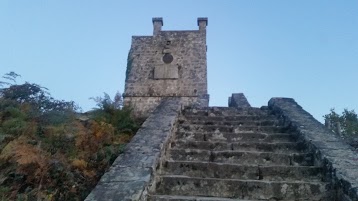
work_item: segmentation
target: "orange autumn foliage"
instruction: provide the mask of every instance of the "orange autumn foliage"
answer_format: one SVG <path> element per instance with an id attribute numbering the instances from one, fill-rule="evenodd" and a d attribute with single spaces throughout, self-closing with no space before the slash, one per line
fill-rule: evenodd
<path id="1" fill-rule="evenodd" d="M 130 118 L 130 110 L 119 107 L 111 107 L 118 102 L 111 102 L 106 99 L 102 101 L 108 105 L 88 113 L 78 113 L 73 102 L 60 101 L 51 98 L 45 88 L 35 84 L 27 83 L 20 85 L 15 84 L 5 88 L 0 88 L 0 140 L 0 154 L 0 200 L 11 200 L 76 201 L 83 200 L 117 156 L 121 153 L 124 144 L 130 140 L 138 128 L 137 122 Z"/>

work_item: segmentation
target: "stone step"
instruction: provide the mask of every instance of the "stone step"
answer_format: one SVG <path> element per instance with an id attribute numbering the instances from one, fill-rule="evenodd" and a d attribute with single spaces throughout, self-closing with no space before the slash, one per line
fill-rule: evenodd
<path id="1" fill-rule="evenodd" d="M 213 133 L 193 132 L 177 132 L 176 135 L 176 139 L 190 140 L 197 141 L 223 142 L 250 142 L 254 141 L 259 142 L 295 142 L 297 139 L 295 135 L 284 133 L 274 133 L 270 134 L 257 132 L 235 133 L 222 132 L 220 133 Z"/>
<path id="2" fill-rule="evenodd" d="M 216 151 L 227 151 L 231 150 L 238 151 L 256 151 L 263 152 L 286 153 L 300 153 L 304 152 L 305 147 L 303 143 L 289 142 L 277 142 L 273 143 L 261 142 L 231 142 L 233 143 L 222 142 L 197 141 L 180 140 L 176 140 L 171 143 L 171 148 L 182 149 L 198 149 Z"/>
<path id="3" fill-rule="evenodd" d="M 301 166 L 313 166 L 314 162 L 313 156 L 309 153 L 291 154 L 278 153 L 264 152 L 240 151 L 213 151 L 194 149 L 170 149 L 169 156 L 170 160 L 177 161 L 199 161 L 208 162 L 231 163 L 242 164 L 265 165 L 278 165 Z"/>
<path id="4" fill-rule="evenodd" d="M 218 126 L 222 125 L 227 126 L 277 126 L 279 125 L 279 121 L 277 120 L 254 120 L 256 121 L 248 120 L 235 121 L 215 120 L 211 120 L 213 121 L 207 120 L 191 120 L 179 119 L 179 124 L 183 124 L 202 125 L 214 125 Z"/>
<path id="5" fill-rule="evenodd" d="M 166 195 L 148 195 L 148 201 L 257 201 L 255 200 L 250 200 L 234 199 L 224 198 L 214 197 L 210 197 L 192 196 L 184 196 Z"/>
<path id="6" fill-rule="evenodd" d="M 267 121 L 271 120 L 273 121 L 278 119 L 274 116 L 270 115 L 266 116 L 258 115 L 245 115 L 227 116 L 206 116 L 190 115 L 187 115 L 179 117 L 188 121 L 228 121 L 226 122 L 234 121 L 232 122 L 239 121 Z"/>
<path id="7" fill-rule="evenodd" d="M 183 196 L 163 195 L 148 195 L 148 201 L 276 201 L 278 200 L 274 198 L 272 199 L 266 199 L 254 200 L 232 199 L 228 198 L 212 197 L 192 196 Z M 290 200 L 284 200 L 287 201 L 309 201 L 312 199 L 292 199 Z M 312 200 L 315 201 L 325 201 L 327 200 L 323 200 L 317 199 L 319 200 Z"/>
<path id="8" fill-rule="evenodd" d="M 238 133 L 247 132 L 255 132 L 274 133 L 284 133 L 288 131 L 287 127 L 279 126 L 235 126 L 215 125 L 203 125 L 183 124 L 179 124 L 178 127 L 178 131 L 181 132 L 215 132 L 213 133 L 228 132 Z"/>
<path id="9" fill-rule="evenodd" d="M 247 180 L 225 179 L 200 178 L 173 175 L 167 176 L 160 176 L 157 181 L 156 184 L 157 189 L 156 194 L 170 195 L 189 196 L 223 197 L 233 199 L 248 199 L 271 200 L 292 200 L 305 199 L 314 201 L 322 200 L 326 201 L 330 200 L 330 196 L 327 192 L 331 189 L 329 184 L 321 182 L 306 182 L 300 181 L 296 182 L 278 181 Z"/>
<path id="10" fill-rule="evenodd" d="M 161 174 L 164 175 L 180 175 L 192 177 L 209 178 L 234 179 L 264 180 L 275 181 L 321 181 L 322 172 L 322 168 L 318 167 L 310 166 L 270 166 L 248 165 L 229 164 L 223 163 L 202 162 L 184 161 L 165 161 Z"/>
<path id="11" fill-rule="evenodd" d="M 185 115 L 190 115 L 209 116 L 227 116 L 246 115 L 269 115 L 271 114 L 270 110 L 257 108 L 242 108 L 214 107 L 210 107 L 210 108 L 190 109 L 185 109 L 182 113 Z"/>

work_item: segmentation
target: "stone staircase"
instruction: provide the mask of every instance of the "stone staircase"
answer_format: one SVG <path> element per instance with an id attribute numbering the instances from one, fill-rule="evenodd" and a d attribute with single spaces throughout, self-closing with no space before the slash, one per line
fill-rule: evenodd
<path id="1" fill-rule="evenodd" d="M 314 158 L 312 153 L 307 153 L 304 143 L 299 141 L 294 132 L 281 125 L 275 116 L 271 115 L 269 110 L 264 108 L 225 108 L 214 107 L 201 109 L 185 109 L 179 119 L 176 135 L 170 144 L 152 185 L 152 190 L 147 197 L 149 201 L 162 201 L 166 200 L 175 201 L 211 201 L 215 200 L 222 201 L 239 200 L 243 201 L 264 200 L 274 201 L 281 200 L 290 200 L 333 201 L 335 195 L 329 184 L 323 181 L 323 171 L 321 167 L 315 166 Z"/>

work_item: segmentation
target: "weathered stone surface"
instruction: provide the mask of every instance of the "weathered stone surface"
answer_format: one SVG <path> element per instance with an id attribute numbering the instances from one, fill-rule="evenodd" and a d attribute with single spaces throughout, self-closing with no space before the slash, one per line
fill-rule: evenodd
<path id="1" fill-rule="evenodd" d="M 149 197 L 149 201 L 256 201 L 254 200 L 245 200 L 237 199 L 219 198 L 196 196 L 179 196 L 161 195 L 152 195 L 150 196 Z"/>
<path id="2" fill-rule="evenodd" d="M 186 149 L 198 149 L 216 151 L 232 150 L 239 151 L 252 151 L 263 152 L 284 153 L 288 154 L 304 152 L 305 148 L 304 143 L 290 142 L 252 142 L 254 141 L 246 142 L 242 142 L 241 140 L 238 142 L 221 142 L 199 141 L 177 140 L 171 143 L 171 148 Z"/>
<path id="3" fill-rule="evenodd" d="M 280 200 L 294 200 L 298 198 L 302 199 L 318 201 L 323 200 L 330 200 L 329 195 L 325 194 L 326 190 L 330 188 L 329 184 L 318 182 L 292 182 L 270 181 L 246 180 L 225 179 L 207 178 L 200 178 L 180 176 L 172 175 L 174 176 L 165 176 L 161 177 L 160 184 L 158 187 L 158 194 L 167 194 L 188 196 L 187 195 L 220 197 L 241 199 Z"/>
<path id="4" fill-rule="evenodd" d="M 216 121 L 220 122 L 222 121 L 226 122 L 239 121 L 259 121 L 272 120 L 277 121 L 276 117 L 272 116 L 256 115 L 247 115 L 229 116 L 225 116 L 221 115 L 217 116 L 208 116 L 208 114 L 207 113 L 205 117 L 204 114 L 200 115 L 201 116 L 193 114 L 191 113 L 187 114 L 186 115 L 185 119 L 191 122 L 194 121 L 202 121 L 209 122 Z"/>
<path id="5" fill-rule="evenodd" d="M 214 133 L 227 132 L 237 133 L 248 132 L 260 132 L 265 133 L 269 132 L 282 133 L 286 131 L 286 127 L 278 126 L 250 126 L 230 125 L 203 125 L 181 124 L 178 129 L 178 130 L 183 132 L 187 131 L 194 132 L 216 132 Z"/>
<path id="6" fill-rule="evenodd" d="M 323 163 L 327 176 L 327 180 L 333 183 L 338 191 L 338 200 L 351 200 L 358 201 L 358 153 L 352 150 L 350 146 L 343 143 L 341 139 L 316 120 L 292 99 L 288 98 L 272 98 L 269 102 L 269 106 L 277 115 L 281 117 L 282 122 L 291 127 L 296 129 L 310 148 L 312 152 L 316 154 L 317 162 Z"/>
<path id="7" fill-rule="evenodd" d="M 158 97 L 142 96 L 137 96 L 139 97 L 131 96 L 125 96 L 124 99 L 126 105 L 130 105 L 134 110 L 134 114 L 139 117 L 147 117 L 150 113 L 154 111 L 154 110 L 157 106 L 165 97 L 157 96 Z M 184 106 L 197 106 L 208 105 L 209 103 L 209 96 L 207 95 L 202 95 L 204 96 L 200 96 L 194 97 L 195 96 L 189 97 L 181 97 L 181 104 Z"/>
<path id="8" fill-rule="evenodd" d="M 166 161 L 162 174 L 167 175 L 171 174 L 176 175 L 181 175 L 193 177 L 208 178 L 235 179 L 259 180 L 280 181 L 321 181 L 322 175 L 322 168 L 313 166 L 263 166 L 244 164 L 237 164 L 217 163 L 207 162 L 199 161 L 201 162 L 187 161 Z"/>
<path id="9" fill-rule="evenodd" d="M 179 101 L 172 100 L 158 107 L 143 125 L 126 149 L 124 154 L 118 157 L 110 169 L 101 179 L 100 183 L 88 197 L 87 200 L 174 200 L 178 201 L 199 200 L 268 200 L 357 201 L 358 182 L 357 177 L 358 162 L 356 153 L 348 146 L 306 112 L 291 99 L 272 99 L 269 103 L 269 109 L 265 108 L 260 109 L 252 108 L 241 109 L 235 108 L 193 108 L 184 110 L 183 115 L 177 118 L 178 112 L 182 106 Z M 276 120 L 272 114 L 278 116 Z"/>
<path id="10" fill-rule="evenodd" d="M 231 97 L 229 97 L 228 106 L 231 107 L 251 107 L 248 101 L 243 93 L 233 93 Z"/>
<path id="11" fill-rule="evenodd" d="M 283 133 L 270 134 L 264 133 L 256 133 L 250 132 L 244 133 L 227 133 L 223 132 L 219 133 L 213 133 L 193 132 L 177 132 L 177 134 L 176 134 L 178 138 L 182 138 L 188 140 L 202 140 L 212 142 L 224 142 L 228 143 L 235 142 L 253 142 L 251 141 L 260 142 L 293 142 L 297 140 L 296 136 L 294 135 Z"/>
<path id="12" fill-rule="evenodd" d="M 224 108 L 215 107 L 211 108 L 190 108 L 183 111 L 178 121 L 178 127 L 175 137 L 170 144 L 167 152 L 155 177 L 152 189 L 149 193 L 149 200 L 175 200 L 179 201 L 198 200 L 285 200 L 289 201 L 294 200 L 335 201 L 336 196 L 331 184 L 322 180 L 326 174 L 321 167 L 322 163 L 316 162 L 315 152 L 309 152 L 310 148 L 291 127 L 284 124 L 272 115 L 268 108 Z"/>
<path id="13" fill-rule="evenodd" d="M 255 121 L 249 120 L 234 121 L 220 120 L 208 120 L 210 119 L 205 120 L 201 118 L 197 118 L 190 121 L 191 124 L 206 125 L 231 125 L 248 126 L 277 126 L 279 122 L 276 120 L 259 120 Z M 180 118 L 179 123 L 184 124 L 185 122 L 185 120 L 181 120 Z"/>
<path id="14" fill-rule="evenodd" d="M 88 196 L 85 200 L 88 201 L 117 201 L 121 200 L 126 201 L 136 201 L 141 200 L 142 195 L 143 197 L 143 192 L 145 191 L 144 187 L 146 186 L 147 182 L 148 181 L 126 181 L 124 182 L 115 182 L 103 183 L 99 183 L 95 188 Z"/>
<path id="15" fill-rule="evenodd" d="M 180 99 L 178 98 L 169 98 L 171 99 L 164 100 L 148 118 L 144 123 L 133 139 L 127 145 L 124 151 L 114 162 L 108 172 L 104 174 L 95 188 L 86 199 L 86 201 L 96 201 L 139 200 L 146 200 L 146 194 L 151 177 L 155 172 L 157 167 L 160 162 L 159 160 L 169 142 L 169 139 L 175 131 L 176 119 L 181 108 Z"/>
<path id="16" fill-rule="evenodd" d="M 232 118 L 240 118 L 244 117 L 255 118 L 269 118 L 272 116 L 270 111 L 268 109 L 264 108 L 244 107 L 232 108 L 234 107 L 205 107 L 198 110 L 197 108 L 187 109 L 184 111 L 186 116 L 187 115 L 194 115 L 202 117 L 208 117 L 206 116 L 214 117 L 227 118 L 231 119 Z"/>
<path id="17" fill-rule="evenodd" d="M 266 152 L 250 151 L 235 151 L 231 150 L 221 151 L 211 151 L 199 149 L 172 149 L 170 152 L 169 160 L 188 161 L 204 161 L 208 162 L 229 163 L 251 164 L 262 165 L 292 165 L 296 166 L 301 165 L 308 166 L 312 166 L 314 162 L 312 154 L 308 153 L 308 154 L 301 153 L 291 154 L 286 154 Z"/>
<path id="18" fill-rule="evenodd" d="M 156 66 L 154 70 L 154 79 L 177 79 L 179 78 L 178 69 L 177 67 L 170 67 L 163 65 L 158 65 L 160 66 Z"/>
<path id="19" fill-rule="evenodd" d="M 163 18 L 153 18 L 153 36 L 133 36 L 130 51 L 128 57 L 128 61 L 124 97 L 124 104 L 133 106 L 135 116 L 147 117 L 164 97 L 181 97 L 185 98 L 185 105 L 193 105 L 208 106 L 209 97 L 207 94 L 207 84 L 206 33 L 207 19 L 198 19 L 199 30 L 181 31 L 162 31 Z"/>

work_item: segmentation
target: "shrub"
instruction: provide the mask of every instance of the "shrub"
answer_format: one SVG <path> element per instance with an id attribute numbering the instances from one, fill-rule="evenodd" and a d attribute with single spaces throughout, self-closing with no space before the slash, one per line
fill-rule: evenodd
<path id="1" fill-rule="evenodd" d="M 16 84 L 17 73 L 7 73 L 4 77 L 8 82 L 0 81 L 0 187 L 0 200 L 83 200 L 94 186 L 100 177 L 114 160 L 123 150 L 124 144 L 128 142 L 137 130 L 139 123 L 132 119 L 128 108 L 123 108 L 121 96 L 117 92 L 113 102 L 107 94 L 103 97 L 94 98 L 98 107 L 88 114 L 79 114 L 80 109 L 75 103 L 52 98 L 47 89 L 36 84 L 26 82 L 22 84 Z M 84 119 L 78 118 L 85 115 Z M 11 136 L 6 138 L 1 136 Z"/>

